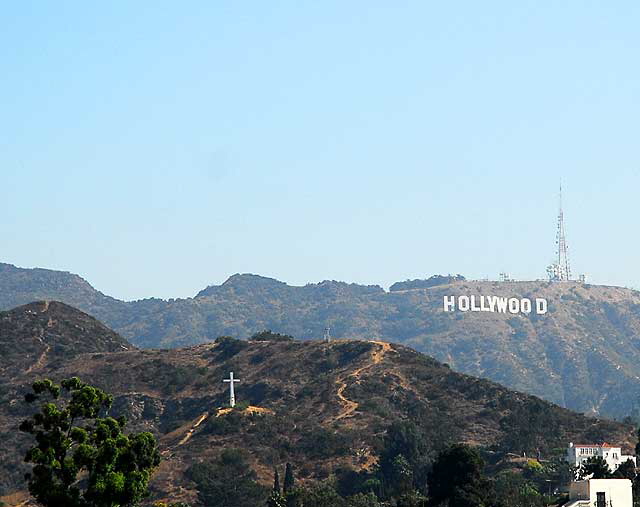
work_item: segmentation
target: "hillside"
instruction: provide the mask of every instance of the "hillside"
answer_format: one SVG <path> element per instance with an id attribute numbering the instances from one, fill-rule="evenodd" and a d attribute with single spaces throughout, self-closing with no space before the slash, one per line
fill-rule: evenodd
<path id="1" fill-rule="evenodd" d="M 405 344 L 447 363 L 457 370 L 491 379 L 509 387 L 531 393 L 577 411 L 620 418 L 639 410 L 637 393 L 640 389 L 640 293 L 629 289 L 573 283 L 523 282 L 487 282 L 467 281 L 458 277 L 442 277 L 445 285 L 432 285 L 433 281 L 399 282 L 388 292 L 379 287 L 329 281 L 298 287 L 255 275 L 234 275 L 221 285 L 207 287 L 193 298 L 164 301 L 155 299 L 124 303 L 102 295 L 76 276 L 43 270 L 28 270 L 6 266 L 0 270 L 0 292 L 5 308 L 37 297 L 58 298 L 91 313 L 136 345 L 143 347 L 173 347 L 209 342 L 222 335 L 246 337 L 265 328 L 306 339 L 319 339 L 327 326 L 335 338 L 377 339 Z M 548 299 L 549 311 L 546 315 L 461 312 L 443 312 L 443 296 L 476 294 L 512 297 L 539 297 Z M 45 282 L 48 277 L 58 280 Z"/>
<path id="2" fill-rule="evenodd" d="M 63 361 L 78 354 L 92 352 L 114 352 L 134 348 L 127 341 L 92 317 L 63 303 L 46 301 L 31 303 L 7 312 L 0 312 L 0 379 L 10 380 L 23 372 L 37 372 L 47 364 L 54 364 L 59 361 Z"/>
<path id="3" fill-rule="evenodd" d="M 0 310 L 6 310 L 36 301 L 53 300 L 62 301 L 74 307 L 83 307 L 85 311 L 97 313 L 116 309 L 123 306 L 122 302 L 104 295 L 95 289 L 86 281 L 77 275 L 71 273 L 39 268 L 31 269 L 20 268 L 4 263 L 0 263 Z"/>
<path id="4" fill-rule="evenodd" d="M 618 423 L 585 417 L 528 395 L 514 392 L 494 383 L 460 374 L 431 358 L 403 346 L 375 341 L 335 341 L 330 343 L 290 341 L 242 341 L 225 338 L 214 343 L 173 350 L 131 350 L 70 354 L 67 359 L 46 357 L 35 371 L 27 368 L 0 384 L 0 438 L 3 458 L 0 475 L 0 496 L 21 487 L 24 469 L 20 464 L 25 442 L 11 431 L 29 411 L 20 400 L 30 382 L 42 376 L 60 379 L 77 375 L 115 394 L 113 413 L 127 415 L 132 429 L 153 431 L 160 439 L 164 462 L 152 485 L 155 498 L 195 500 L 194 486 L 184 475 L 189 464 L 215 457 L 223 447 L 240 447 L 250 451 L 254 467 L 265 484 L 271 480 L 272 466 L 291 461 L 301 481 L 325 478 L 336 467 L 370 468 L 376 461 L 385 429 L 393 422 L 402 419 L 417 422 L 435 452 L 449 441 L 463 441 L 479 445 L 497 461 L 510 452 L 541 452 L 544 457 L 562 451 L 568 441 L 618 441 L 628 449 L 633 445 L 633 428 Z M 222 381 L 231 370 L 241 381 L 237 388 L 238 401 L 253 405 L 251 412 L 218 410 L 228 402 L 228 390 Z M 93 346 L 94 337 L 89 329 L 73 338 L 80 348 L 85 341 Z M 26 324 L 32 316 L 24 311 Z"/>
<path id="5" fill-rule="evenodd" d="M 63 303 L 46 301 L 31 303 L 7 312 L 0 312 L 0 453 L 3 468 L 0 474 L 0 492 L 16 485 L 24 471 L 15 448 L 25 441 L 15 430 L 19 421 L 25 413 L 20 394 L 31 380 L 45 375 L 73 358 L 88 353 L 113 353 L 136 349 L 117 334 L 89 315 Z"/>

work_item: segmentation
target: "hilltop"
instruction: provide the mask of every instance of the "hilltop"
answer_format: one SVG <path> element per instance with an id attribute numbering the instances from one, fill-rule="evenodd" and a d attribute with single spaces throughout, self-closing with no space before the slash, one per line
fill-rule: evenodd
<path id="1" fill-rule="evenodd" d="M 23 372 L 36 372 L 43 368 L 45 364 L 54 364 L 58 361 L 64 361 L 78 354 L 92 352 L 113 352 L 135 348 L 117 334 L 89 315 L 63 303 L 43 301 L 31 303 L 7 312 L 0 312 L 0 379 L 10 380 Z"/>
<path id="2" fill-rule="evenodd" d="M 639 410 L 636 393 L 640 391 L 640 294 L 630 289 L 574 283 L 468 281 L 459 276 L 399 282 L 388 292 L 378 286 L 368 286 L 331 281 L 297 287 L 269 278 L 253 275 L 234 275 L 221 285 L 208 286 L 193 298 L 167 301 L 153 299 L 125 303 L 103 295 L 74 275 L 38 270 L 28 270 L 5 266 L 0 272 L 0 302 L 6 307 L 40 297 L 58 298 L 91 313 L 137 346 L 167 348 L 209 342 L 222 335 L 246 337 L 265 328 L 305 339 L 319 339 L 327 326 L 335 338 L 375 339 L 401 343 L 428 354 L 462 372 L 491 379 L 512 388 L 534 394 L 566 407 L 583 412 L 621 418 Z M 539 297 L 548 299 L 549 307 L 546 315 L 458 312 L 443 312 L 443 296 L 476 294 L 510 297 Z"/>
<path id="3" fill-rule="evenodd" d="M 392 422 L 406 419 L 417 423 L 432 446 L 433 453 L 450 441 L 462 441 L 481 446 L 496 463 L 509 453 L 540 452 L 546 457 L 562 451 L 568 441 L 614 441 L 631 449 L 634 437 L 633 428 L 619 423 L 585 417 L 526 394 L 514 392 L 492 382 L 457 373 L 437 361 L 404 346 L 377 341 L 342 340 L 329 343 L 313 341 L 243 341 L 224 337 L 211 344 L 172 350 L 125 350 L 126 342 L 117 339 L 97 352 L 93 329 L 87 326 L 82 313 L 68 316 L 68 327 L 77 331 L 73 338 L 78 348 L 55 357 L 47 356 L 32 369 L 33 361 L 8 364 L 16 373 L 0 385 L 0 451 L 5 458 L 1 466 L 0 495 L 21 487 L 23 468 L 20 464 L 25 442 L 11 431 L 29 411 L 19 399 L 34 378 L 79 376 L 115 395 L 113 413 L 127 415 L 132 429 L 152 431 L 159 438 L 164 461 L 152 485 L 155 498 L 195 500 L 194 486 L 184 474 L 190 464 L 215 457 L 224 447 L 241 447 L 251 452 L 252 464 L 265 484 L 271 480 L 272 467 L 290 460 L 295 466 L 300 480 L 325 479 L 336 467 L 347 466 L 357 469 L 369 469 L 376 463 L 384 432 Z M 237 388 L 238 401 L 253 406 L 250 410 L 219 411 L 228 401 L 227 386 L 221 382 L 232 370 L 241 381 Z M 34 310 L 46 315 L 53 303 L 44 311 L 41 303 L 14 316 L 15 328 L 30 329 Z M 51 337 L 52 349 L 67 336 Z"/>

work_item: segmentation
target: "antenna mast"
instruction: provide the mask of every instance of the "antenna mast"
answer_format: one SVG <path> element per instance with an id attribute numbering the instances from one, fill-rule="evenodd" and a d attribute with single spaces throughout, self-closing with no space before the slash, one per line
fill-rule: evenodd
<path id="1" fill-rule="evenodd" d="M 562 185 L 560 184 L 558 221 L 556 238 L 557 252 L 556 251 L 557 257 L 556 262 L 548 267 L 547 270 L 550 280 L 555 281 L 567 281 L 571 280 L 571 273 L 568 252 L 568 247 L 565 234 L 564 219 L 562 204 Z"/>
<path id="2" fill-rule="evenodd" d="M 559 205 L 558 228 L 557 238 L 558 248 L 558 265 L 560 266 L 561 274 L 561 280 L 567 281 L 571 279 L 571 273 L 568 254 L 568 248 L 565 235 L 563 211 L 562 206 L 562 187 L 560 184 Z"/>

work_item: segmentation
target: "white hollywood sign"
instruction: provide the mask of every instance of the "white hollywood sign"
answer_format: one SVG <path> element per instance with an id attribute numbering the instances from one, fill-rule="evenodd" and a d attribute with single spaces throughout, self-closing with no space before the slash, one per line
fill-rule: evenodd
<path id="1" fill-rule="evenodd" d="M 445 312 L 451 312 L 457 310 L 464 312 L 490 312 L 518 314 L 519 313 L 529 314 L 533 311 L 539 315 L 546 314 L 548 307 L 547 300 L 543 298 L 535 298 L 533 302 L 528 298 L 511 298 L 495 296 L 444 296 L 443 301 L 443 307 Z"/>

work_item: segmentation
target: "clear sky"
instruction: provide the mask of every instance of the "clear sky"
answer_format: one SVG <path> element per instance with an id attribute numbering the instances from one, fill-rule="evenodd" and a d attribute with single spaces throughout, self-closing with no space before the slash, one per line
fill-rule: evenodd
<path id="1" fill-rule="evenodd" d="M 503 270 L 523 279 L 543 277 L 554 252 L 558 183 L 563 180 L 567 232 L 573 271 L 587 273 L 592 282 L 640 287 L 638 218 L 640 173 L 640 1 L 536 1 L 381 2 L 371 1 L 226 1 L 4 2 L 0 15 L 0 261 L 76 272 L 108 295 L 124 299 L 148 297 L 186 297 L 237 272 L 253 272 L 296 284 L 332 279 L 387 286 L 394 281 L 446 273 L 495 278 Z"/>

